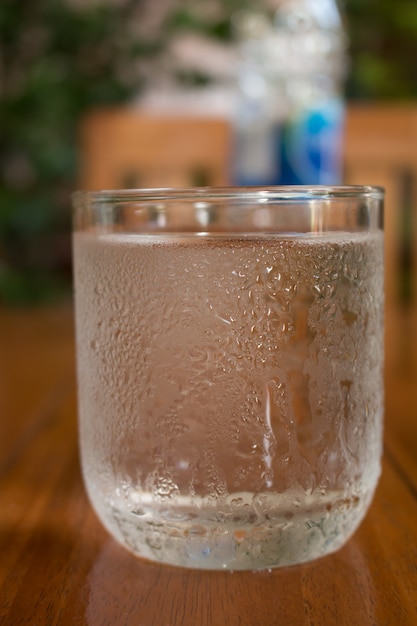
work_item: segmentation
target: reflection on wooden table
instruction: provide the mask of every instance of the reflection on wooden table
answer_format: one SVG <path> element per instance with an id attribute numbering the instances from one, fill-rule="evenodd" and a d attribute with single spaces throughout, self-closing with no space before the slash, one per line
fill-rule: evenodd
<path id="1" fill-rule="evenodd" d="M 34 624 L 100 624 L 158 625 L 245 625 L 408 624 L 417 624 L 417 433 L 416 344 L 413 315 L 401 310 L 387 311 L 386 421 L 385 453 L 382 478 L 368 516 L 354 537 L 340 552 L 307 565 L 264 572 L 196 572 L 148 563 L 135 558 L 114 542 L 101 527 L 86 500 L 78 467 L 72 311 L 70 306 L 46 310 L 0 311 L 0 401 L 1 421 L 0 456 L 0 623 L 5 625 Z"/>

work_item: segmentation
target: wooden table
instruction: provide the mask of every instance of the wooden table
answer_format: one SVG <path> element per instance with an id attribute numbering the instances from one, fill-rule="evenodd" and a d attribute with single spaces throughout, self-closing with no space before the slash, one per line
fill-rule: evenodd
<path id="1" fill-rule="evenodd" d="M 117 545 L 104 531 L 88 505 L 80 477 L 77 443 L 72 314 L 70 306 L 55 309 L 0 312 L 0 625 L 26 625 L 238 626 L 417 625 L 417 399 L 415 338 L 411 332 L 415 324 L 407 312 L 395 311 L 387 315 L 386 435 L 382 478 L 367 518 L 350 542 L 336 554 L 306 565 L 267 572 L 199 572 L 142 562 Z"/>

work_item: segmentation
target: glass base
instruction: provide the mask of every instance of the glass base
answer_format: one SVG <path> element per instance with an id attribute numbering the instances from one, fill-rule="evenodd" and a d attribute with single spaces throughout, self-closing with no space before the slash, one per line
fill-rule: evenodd
<path id="1" fill-rule="evenodd" d="M 368 508 L 373 492 L 362 496 L 348 497 L 343 493 L 334 493 L 305 495 L 301 499 L 299 494 L 259 494 L 239 493 L 214 507 L 192 498 L 178 497 L 175 504 L 154 503 L 150 494 L 141 494 L 140 505 L 123 508 L 114 504 L 99 512 L 104 524 L 120 543 L 138 556 L 154 561 L 188 568 L 214 570 L 255 570 L 287 566 L 310 561 L 336 551 L 347 541 L 360 524 Z"/>

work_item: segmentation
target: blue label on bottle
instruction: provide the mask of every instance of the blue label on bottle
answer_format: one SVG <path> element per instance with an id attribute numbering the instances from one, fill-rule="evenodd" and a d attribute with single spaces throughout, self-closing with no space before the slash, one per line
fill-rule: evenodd
<path id="1" fill-rule="evenodd" d="M 342 144 L 344 117 L 343 103 L 336 99 L 320 107 L 300 110 L 288 119 L 279 124 L 262 124 L 261 121 L 243 126 L 235 136 L 234 153 L 234 184 L 267 186 L 276 185 L 333 185 L 340 184 L 342 177 Z"/>
<path id="2" fill-rule="evenodd" d="M 296 185 L 300 184 L 309 185 L 329 185 L 340 184 L 342 176 L 342 140 L 344 116 L 344 106 L 339 100 L 328 104 L 324 107 L 302 111 L 288 120 L 279 131 L 276 144 L 277 150 L 276 160 L 278 165 L 276 184 Z"/>

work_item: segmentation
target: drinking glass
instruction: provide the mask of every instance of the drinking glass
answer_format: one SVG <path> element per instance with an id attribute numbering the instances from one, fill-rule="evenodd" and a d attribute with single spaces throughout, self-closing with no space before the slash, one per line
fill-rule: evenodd
<path id="1" fill-rule="evenodd" d="M 80 436 L 82 468 L 88 495 L 102 523 L 118 541 L 139 556 L 154 561 L 201 569 L 261 569 L 301 563 L 331 553 L 343 545 L 358 527 L 371 502 L 380 472 L 383 408 L 383 192 L 379 187 L 311 187 L 171 189 L 79 192 L 74 196 L 74 265 Z"/>

